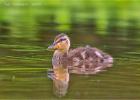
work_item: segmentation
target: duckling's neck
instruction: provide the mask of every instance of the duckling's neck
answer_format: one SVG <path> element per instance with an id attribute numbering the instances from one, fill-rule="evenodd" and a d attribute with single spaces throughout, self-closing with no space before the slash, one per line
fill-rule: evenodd
<path id="1" fill-rule="evenodd" d="M 68 54 L 68 51 L 66 51 L 56 50 L 54 53 L 53 57 L 58 58 L 64 57 L 63 56 Z"/>
<path id="2" fill-rule="evenodd" d="M 56 54 L 61 55 L 67 54 L 68 52 L 68 50 L 55 50 L 54 55 Z"/>

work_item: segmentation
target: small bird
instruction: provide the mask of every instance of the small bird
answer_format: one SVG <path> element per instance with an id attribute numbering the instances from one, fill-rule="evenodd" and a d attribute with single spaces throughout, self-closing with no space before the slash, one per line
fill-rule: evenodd
<path id="1" fill-rule="evenodd" d="M 87 46 L 83 47 L 80 47 L 70 50 L 70 39 L 66 34 L 62 33 L 58 35 L 57 35 L 54 40 L 53 44 L 48 47 L 48 50 L 54 50 L 54 52 L 52 60 L 53 69 L 58 71 L 54 71 L 55 74 L 56 72 L 55 76 L 58 76 L 61 80 L 62 77 L 59 77 L 62 74 L 64 74 L 63 72 L 65 72 L 65 74 L 65 76 L 69 76 L 66 71 L 67 70 L 64 71 L 64 69 L 69 69 L 68 70 L 69 73 L 82 74 L 86 75 L 89 74 L 95 74 L 99 72 L 103 71 L 107 68 L 112 66 L 113 62 L 113 57 L 106 53 L 94 47 Z M 63 77 L 63 78 L 63 80 L 67 80 L 70 78 Z"/>

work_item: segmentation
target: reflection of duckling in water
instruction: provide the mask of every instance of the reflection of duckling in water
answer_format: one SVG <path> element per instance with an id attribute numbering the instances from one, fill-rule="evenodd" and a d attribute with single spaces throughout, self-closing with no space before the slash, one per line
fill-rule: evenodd
<path id="1" fill-rule="evenodd" d="M 48 77 L 50 77 L 53 81 L 53 90 L 55 95 L 59 97 L 66 96 L 64 95 L 68 92 L 67 91 L 69 84 L 69 76 L 68 69 L 60 66 L 52 70 L 48 71 Z"/>
<path id="2" fill-rule="evenodd" d="M 99 50 L 99 49 L 88 46 L 84 47 L 79 47 L 75 49 L 71 50 L 69 50 L 70 46 L 70 41 L 69 37 L 65 34 L 60 34 L 56 36 L 54 42 L 51 46 L 48 47 L 48 50 L 55 50 L 52 60 L 53 68 L 55 70 L 60 69 L 57 67 L 62 66 L 66 66 L 64 67 L 68 68 L 68 69 L 70 73 L 81 74 L 95 74 L 99 72 L 104 71 L 105 68 L 110 67 L 111 67 L 113 62 L 113 58 L 108 54 L 103 52 L 104 51 Z M 55 76 L 59 76 L 58 74 Z M 65 79 L 66 80 L 70 78 Z M 61 72 L 60 74 L 62 74 Z"/>

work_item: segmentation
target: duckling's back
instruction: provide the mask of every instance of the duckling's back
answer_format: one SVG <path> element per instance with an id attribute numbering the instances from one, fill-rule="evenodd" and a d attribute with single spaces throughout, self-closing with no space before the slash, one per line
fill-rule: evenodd
<path id="1" fill-rule="evenodd" d="M 68 55 L 67 56 L 68 62 L 68 66 L 70 73 L 83 74 L 95 74 L 101 71 L 103 71 L 106 69 L 104 68 L 110 67 L 112 66 L 113 60 L 113 59 L 109 54 L 105 53 L 102 51 L 96 48 L 91 47 L 87 46 L 85 47 L 80 47 L 69 51 Z"/>

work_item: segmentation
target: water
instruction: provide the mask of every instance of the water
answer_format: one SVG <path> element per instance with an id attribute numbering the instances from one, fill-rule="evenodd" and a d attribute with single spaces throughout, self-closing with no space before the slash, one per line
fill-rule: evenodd
<path id="1" fill-rule="evenodd" d="M 71 39 L 72 44 L 70 48 L 75 48 L 81 46 L 90 45 L 98 48 L 112 55 L 114 59 L 113 67 L 104 72 L 94 75 L 89 76 L 70 74 L 70 80 L 69 87 L 66 95 L 60 99 L 104 99 L 108 100 L 117 99 L 121 100 L 128 99 L 140 99 L 140 26 L 139 1 L 129 2 L 126 5 L 126 2 L 112 1 L 104 5 L 105 1 L 102 3 L 101 1 L 97 2 L 93 0 L 89 2 L 85 3 L 84 0 L 80 0 L 79 2 L 69 3 L 65 2 L 61 4 L 62 3 L 57 2 L 53 3 L 54 2 L 45 3 L 45 1 L 41 0 L 39 5 L 29 6 L 24 7 L 20 5 L 15 5 L 14 2 L 10 2 L 12 6 L 10 6 L 3 4 L 4 0 L 0 5 L 0 9 L 1 13 L 0 20 L 0 99 L 30 99 L 42 99 L 46 100 L 49 99 L 59 99 L 53 92 L 53 84 L 52 80 L 47 77 L 47 72 L 51 67 L 52 69 L 51 60 L 53 52 L 47 51 L 47 47 L 52 43 L 55 36 L 61 32 L 65 32 Z M 28 4 L 32 2 L 28 2 L 25 0 Z"/>
<path id="2" fill-rule="evenodd" d="M 91 34 L 80 34 L 79 32 L 78 36 L 82 35 L 76 39 L 77 34 L 69 34 L 71 38 L 72 44 L 72 48 L 73 48 L 87 44 L 97 47 L 111 54 L 114 58 L 114 64 L 112 68 L 105 72 L 100 73 L 96 75 L 89 76 L 79 75 L 70 75 L 70 83 L 67 95 L 63 99 L 74 99 L 136 99 L 140 98 L 140 67 L 139 69 L 140 63 L 140 51 L 139 47 L 140 43 L 139 41 L 139 37 L 135 38 L 119 36 L 103 36 Z M 52 52 L 45 51 L 47 47 L 50 43 L 50 41 L 53 41 L 53 38 L 46 38 L 45 41 L 47 42 L 35 40 L 29 40 L 7 37 L 9 39 L 1 39 L 0 46 L 0 60 L 1 65 L 0 72 L 0 99 L 20 99 L 18 98 L 27 99 L 46 99 L 50 98 L 52 99 L 57 98 L 53 93 L 52 85 L 52 81 L 47 77 L 47 70 L 52 67 L 51 62 Z M 49 37 L 53 37 L 56 34 L 49 34 Z M 83 37 L 88 37 L 86 38 Z"/>

